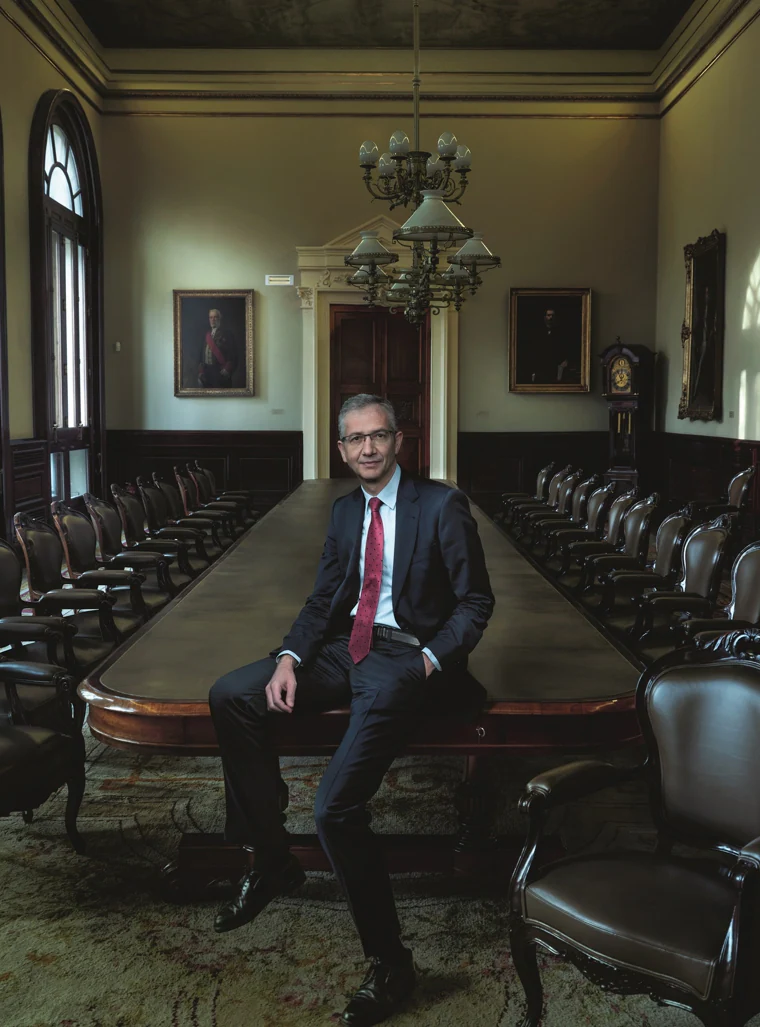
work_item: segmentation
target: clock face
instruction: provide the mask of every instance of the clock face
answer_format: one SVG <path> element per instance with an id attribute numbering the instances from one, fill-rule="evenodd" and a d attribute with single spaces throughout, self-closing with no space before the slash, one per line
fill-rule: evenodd
<path id="1" fill-rule="evenodd" d="M 619 355 L 613 362 L 610 368 L 610 381 L 611 391 L 617 393 L 627 393 L 631 391 L 631 366 L 627 358 Z"/>

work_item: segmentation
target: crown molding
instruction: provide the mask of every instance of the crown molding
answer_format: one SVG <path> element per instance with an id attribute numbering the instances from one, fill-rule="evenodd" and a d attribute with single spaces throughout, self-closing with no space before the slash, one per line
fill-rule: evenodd
<path id="1" fill-rule="evenodd" d="M 386 116 L 391 108 L 411 103 L 408 53 L 395 51 L 215 50 L 108 50 L 99 45 L 68 0 L 0 0 L 0 12 L 103 114 L 121 116 L 353 116 Z M 423 106 L 436 117 L 445 103 L 445 113 L 460 117 L 657 117 L 671 109 L 760 14 L 760 0 L 696 0 L 660 51 L 423 51 Z M 472 108 L 486 103 L 492 113 L 479 113 Z M 372 103 L 383 105 L 383 113 L 365 109 Z M 23 13 L 22 19 L 12 17 L 13 8 Z M 448 68 L 455 53 L 458 69 Z"/>

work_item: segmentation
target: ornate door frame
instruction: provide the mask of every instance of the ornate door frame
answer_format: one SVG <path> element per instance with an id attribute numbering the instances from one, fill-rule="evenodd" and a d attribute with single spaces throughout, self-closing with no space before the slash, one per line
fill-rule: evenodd
<path id="1" fill-rule="evenodd" d="M 299 276 L 297 288 L 302 314 L 302 394 L 303 478 L 329 478 L 329 447 L 334 444 L 334 430 L 330 423 L 330 304 L 364 305 L 361 291 L 345 284 L 352 272 L 343 262 L 344 256 L 351 253 L 360 240 L 362 231 L 377 230 L 383 244 L 399 253 L 401 266 L 408 262 L 408 251 L 393 245 L 392 233 L 399 223 L 382 214 L 319 247 L 297 247 Z M 458 314 L 452 309 L 446 309 L 431 317 L 430 391 L 430 478 L 457 480 L 458 390 Z"/>

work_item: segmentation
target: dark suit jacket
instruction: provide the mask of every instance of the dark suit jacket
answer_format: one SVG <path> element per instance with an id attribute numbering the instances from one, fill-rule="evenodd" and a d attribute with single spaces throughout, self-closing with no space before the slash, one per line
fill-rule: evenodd
<path id="1" fill-rule="evenodd" d="M 480 639 L 495 605 L 481 542 L 464 493 L 439 482 L 413 479 L 402 471 L 397 498 L 396 527 L 392 592 L 394 614 L 401 630 L 415 635 L 434 655 L 444 671 L 464 661 Z M 306 664 L 316 655 L 325 636 L 345 628 L 350 611 L 358 600 L 360 547 L 366 500 L 360 487 L 335 502 L 314 589 L 281 646 L 272 655 L 289 648 Z"/>

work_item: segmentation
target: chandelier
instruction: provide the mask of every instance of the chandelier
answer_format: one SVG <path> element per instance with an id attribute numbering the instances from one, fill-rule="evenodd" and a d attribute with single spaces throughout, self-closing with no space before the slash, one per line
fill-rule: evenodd
<path id="1" fill-rule="evenodd" d="M 481 273 L 502 264 L 482 241 L 482 235 L 465 226 L 447 205 L 458 203 L 466 190 L 471 163 L 471 151 L 450 132 L 443 132 L 438 139 L 437 156 L 420 149 L 419 128 L 420 61 L 419 52 L 419 0 L 412 0 L 414 60 L 413 88 L 414 148 L 404 130 L 397 130 L 391 136 L 388 152 L 381 154 L 374 141 L 365 141 L 360 147 L 359 160 L 365 184 L 373 200 L 387 200 L 390 209 L 411 204 L 416 208 L 403 225 L 393 232 L 393 239 L 411 251 L 411 265 L 394 274 L 390 265 L 398 261 L 398 255 L 383 245 L 377 232 L 363 232 L 361 241 L 352 254 L 344 258 L 346 265 L 357 269 L 347 282 L 364 291 L 368 305 L 388 305 L 393 312 L 402 311 L 411 324 L 421 324 L 429 311 L 435 314 L 450 306 L 459 311 L 468 294 L 473 296 L 482 283 Z M 443 271 L 440 266 L 441 256 L 455 247 L 460 247 L 446 260 L 449 266 Z"/>

